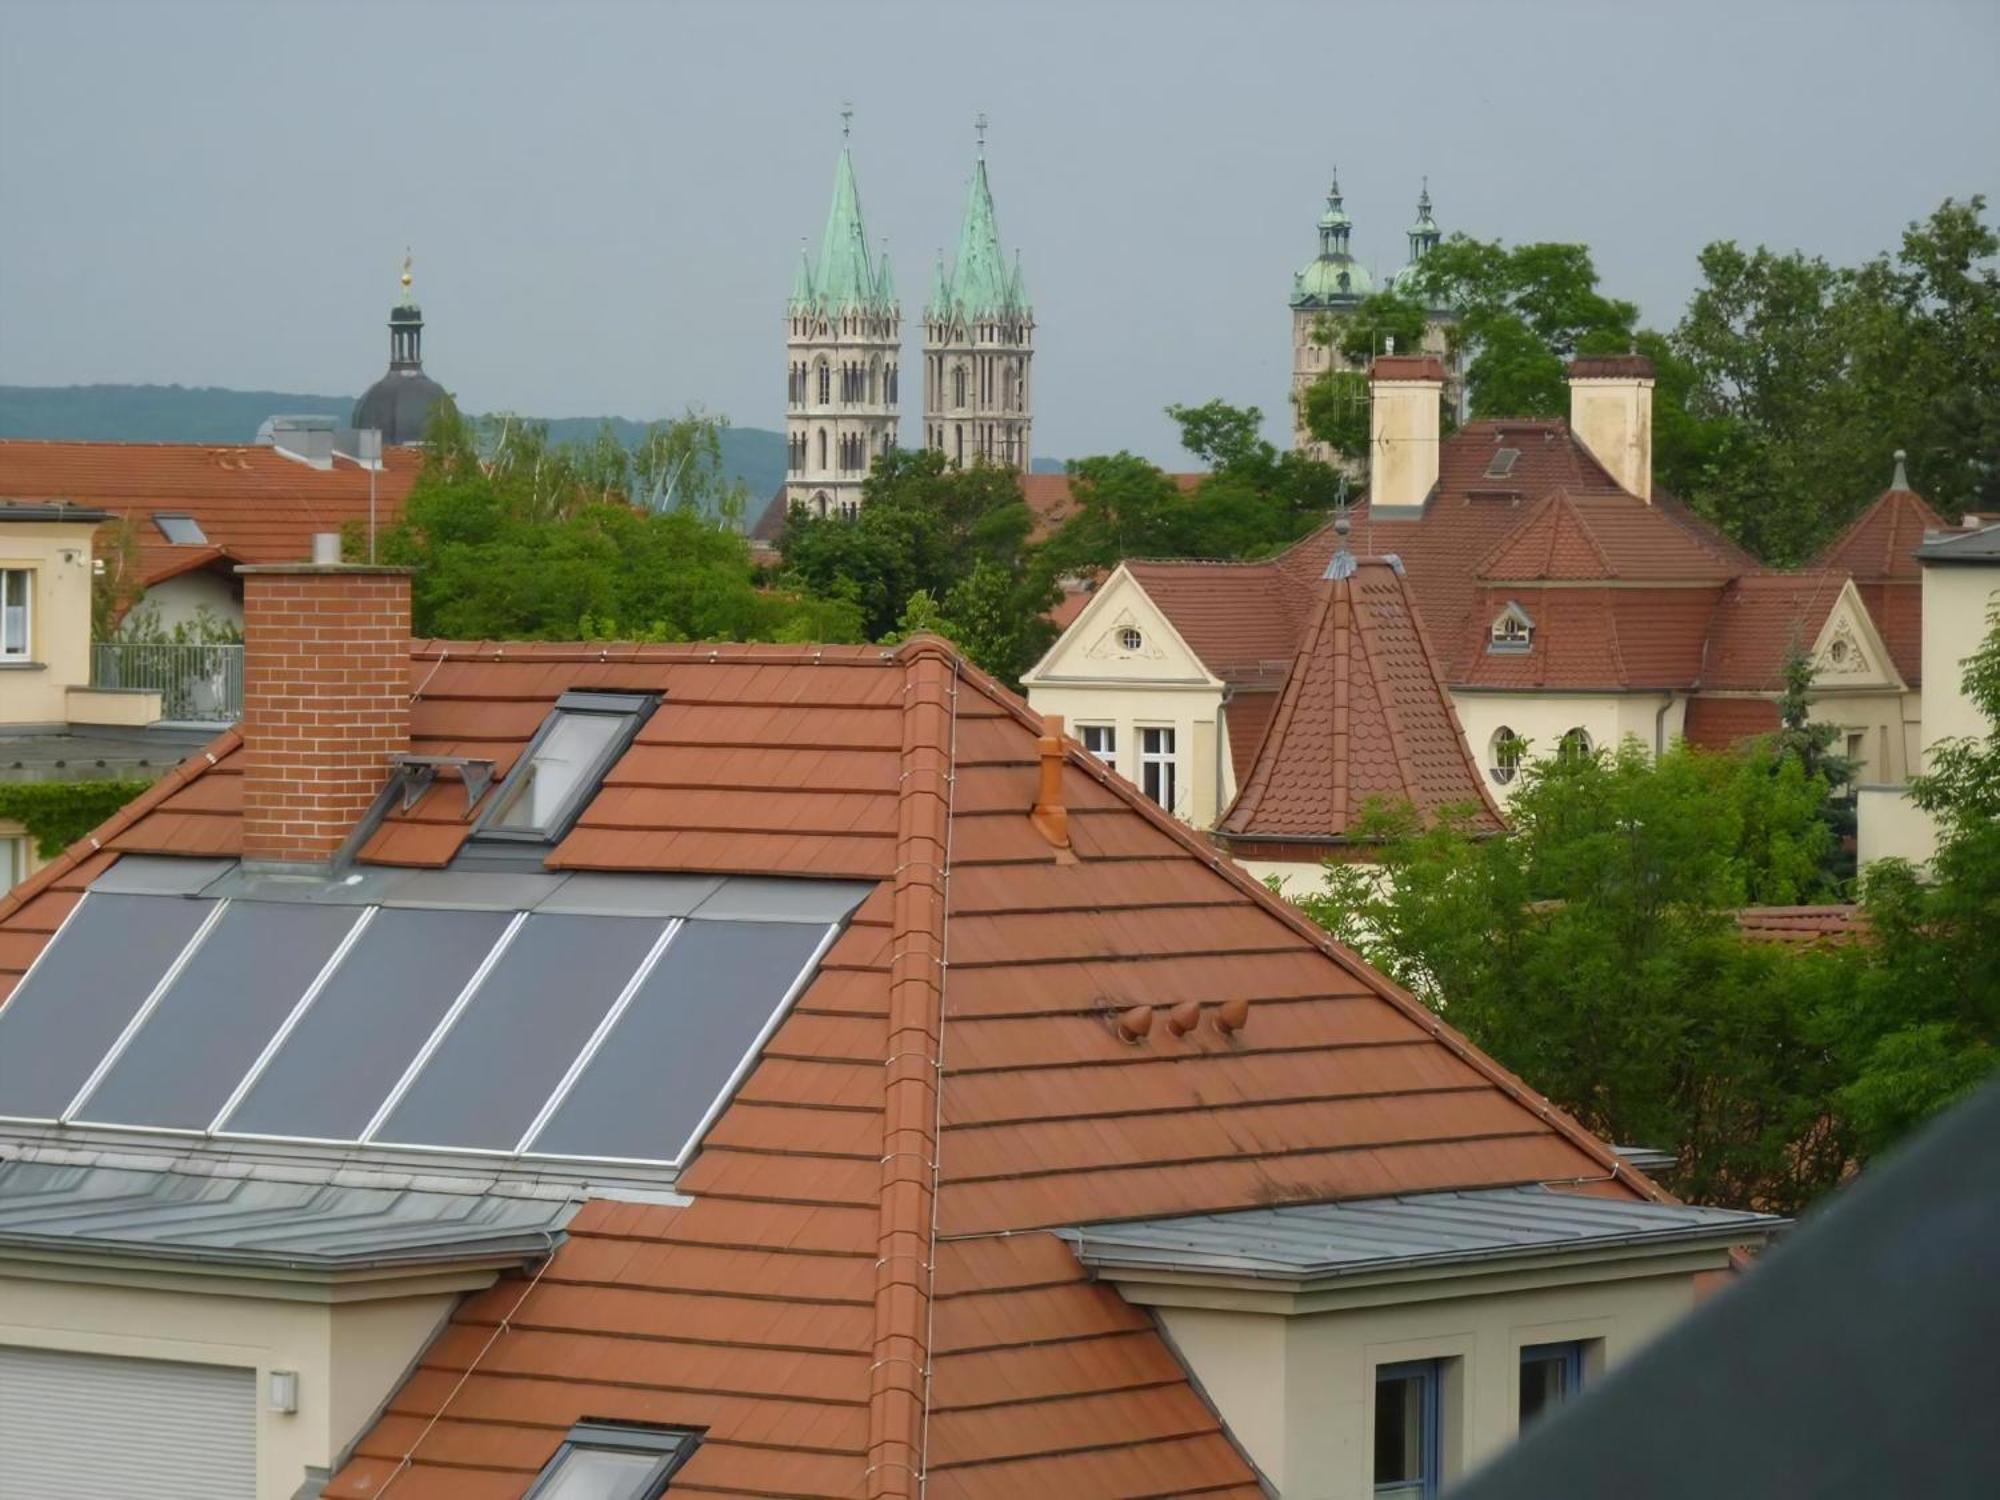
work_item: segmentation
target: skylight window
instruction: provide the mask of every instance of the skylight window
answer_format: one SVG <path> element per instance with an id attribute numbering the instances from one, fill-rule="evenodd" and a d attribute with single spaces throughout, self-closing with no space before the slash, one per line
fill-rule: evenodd
<path id="1" fill-rule="evenodd" d="M 198 521 L 193 516 L 182 514 L 161 514 L 154 517 L 155 525 L 167 542 L 176 545 L 206 545 L 208 540 Z"/>
<path id="2" fill-rule="evenodd" d="M 674 1472 L 689 1458 L 700 1440 L 697 1434 L 688 1431 L 626 1424 L 578 1422 L 528 1493 L 524 1500 L 657 1500 L 666 1490 Z"/>
<path id="3" fill-rule="evenodd" d="M 1495 453 L 1485 473 L 1486 478 L 1505 478 L 1510 476 L 1520 456 L 1520 450 L 1516 448 L 1500 448 Z"/>
<path id="4" fill-rule="evenodd" d="M 482 837 L 552 842 L 566 832 L 615 760 L 629 744 L 657 701 L 644 694 L 565 693 L 516 763 L 476 832 Z"/>

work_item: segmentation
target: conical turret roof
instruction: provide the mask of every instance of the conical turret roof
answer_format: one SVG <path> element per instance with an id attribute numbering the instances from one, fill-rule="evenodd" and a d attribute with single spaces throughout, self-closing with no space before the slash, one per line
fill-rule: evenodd
<path id="1" fill-rule="evenodd" d="M 1343 548 L 1331 560 L 1268 732 L 1234 802 L 1217 827 L 1225 839 L 1342 843 L 1353 836 L 1369 798 L 1412 803 L 1427 826 L 1446 805 L 1470 806 L 1474 831 L 1498 832 L 1505 826 L 1467 749 L 1451 699 L 1428 647 L 1400 564 L 1388 558 L 1356 559 Z"/>
<path id="2" fill-rule="evenodd" d="M 836 166 L 834 189 L 817 264 L 802 264 L 795 277 L 793 301 L 826 315 L 855 310 L 881 315 L 894 315 L 893 291 L 886 282 L 886 252 L 880 269 L 871 260 L 859 192 L 849 147 L 844 142 Z"/>

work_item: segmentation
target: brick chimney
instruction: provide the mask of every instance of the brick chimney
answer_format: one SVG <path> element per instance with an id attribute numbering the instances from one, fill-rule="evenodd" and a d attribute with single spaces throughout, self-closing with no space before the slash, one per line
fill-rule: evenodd
<path id="1" fill-rule="evenodd" d="M 410 569 L 340 563 L 337 538 L 314 538 L 315 562 L 239 566 L 244 586 L 244 702 L 240 728 L 244 742 L 243 855 L 245 862 L 324 866 L 340 848 L 388 781 L 391 756 L 409 749 Z"/>
<path id="2" fill-rule="evenodd" d="M 1570 428 L 1622 488 L 1650 503 L 1652 483 L 1652 399 L 1655 372 L 1652 360 L 1639 354 L 1578 356 L 1568 367 L 1571 402 Z"/>
<path id="3" fill-rule="evenodd" d="M 1400 356 L 1389 353 L 1376 358 L 1371 368 L 1370 506 L 1373 514 L 1382 518 L 1418 517 L 1439 476 L 1441 429 L 1441 396 L 1446 375 L 1441 359 L 1433 355 Z"/>

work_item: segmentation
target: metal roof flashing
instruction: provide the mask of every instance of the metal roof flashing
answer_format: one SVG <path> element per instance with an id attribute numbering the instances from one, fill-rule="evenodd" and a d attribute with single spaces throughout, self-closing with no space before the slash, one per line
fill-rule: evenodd
<path id="1" fill-rule="evenodd" d="M 1186 1300 L 1135 1292 L 1135 1286 L 1207 1287 L 1302 1296 L 1366 1285 L 1711 1252 L 1763 1241 L 1790 1222 L 1776 1215 L 1560 1193 L 1544 1187 L 1519 1187 L 1243 1210 L 1230 1213 L 1093 1225 L 1061 1230 L 1085 1268 L 1141 1301 Z"/>

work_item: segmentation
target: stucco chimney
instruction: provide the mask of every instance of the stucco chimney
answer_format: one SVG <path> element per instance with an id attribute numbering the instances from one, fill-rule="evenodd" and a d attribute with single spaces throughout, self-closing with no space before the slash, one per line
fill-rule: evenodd
<path id="1" fill-rule="evenodd" d="M 1568 366 L 1572 430 L 1621 487 L 1650 503 L 1652 483 L 1652 399 L 1655 372 L 1652 360 L 1640 354 L 1579 356 Z"/>
<path id="2" fill-rule="evenodd" d="M 244 743 L 243 858 L 255 863 L 326 865 L 387 783 L 391 757 L 409 749 L 410 570 L 335 561 L 239 566 L 244 586 L 244 702 L 240 728 Z"/>
<path id="3" fill-rule="evenodd" d="M 1386 518 L 1418 516 L 1438 479 L 1441 432 L 1441 398 L 1445 377 L 1442 361 L 1434 355 L 1403 356 L 1385 355 L 1376 358 L 1371 369 L 1370 505 L 1372 514 Z"/>

